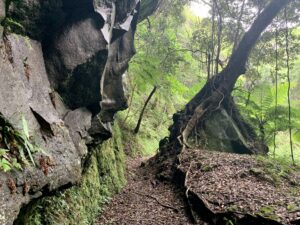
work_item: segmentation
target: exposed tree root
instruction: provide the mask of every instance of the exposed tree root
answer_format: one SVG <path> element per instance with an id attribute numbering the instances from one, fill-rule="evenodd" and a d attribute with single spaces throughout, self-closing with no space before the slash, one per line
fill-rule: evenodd
<path id="1" fill-rule="evenodd" d="M 191 167 L 193 162 L 191 162 L 189 168 L 186 173 L 185 176 L 184 188 L 186 189 L 185 194 L 186 199 L 189 207 L 189 212 L 193 223 L 196 223 L 197 221 L 196 215 L 195 214 L 191 206 L 191 203 L 189 199 L 190 199 L 189 196 L 189 191 L 190 187 L 187 184 L 187 182 Z"/>

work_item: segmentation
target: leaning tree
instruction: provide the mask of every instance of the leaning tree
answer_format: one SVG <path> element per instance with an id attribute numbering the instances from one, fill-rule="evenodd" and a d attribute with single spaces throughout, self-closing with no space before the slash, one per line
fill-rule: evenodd
<path id="1" fill-rule="evenodd" d="M 185 107 L 182 111 L 176 113 L 173 117 L 173 124 L 170 128 L 170 136 L 168 141 L 169 149 L 171 143 L 175 152 L 180 151 L 182 146 L 189 146 L 193 144 L 208 145 L 210 137 L 215 135 L 215 139 L 210 143 L 213 143 L 213 148 L 228 148 L 225 150 L 241 153 L 267 153 L 267 147 L 258 141 L 253 130 L 248 124 L 244 122 L 242 117 L 235 105 L 234 100 L 231 94 L 239 77 L 246 72 L 246 64 L 250 53 L 252 49 L 262 33 L 277 15 L 291 0 L 272 0 L 256 18 L 249 29 L 244 35 L 239 44 L 233 52 L 226 67 L 219 73 L 211 77 L 206 84 Z"/>

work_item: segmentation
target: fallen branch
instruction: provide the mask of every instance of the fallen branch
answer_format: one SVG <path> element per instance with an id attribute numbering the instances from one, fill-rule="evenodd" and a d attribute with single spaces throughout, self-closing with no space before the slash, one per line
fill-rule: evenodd
<path id="1" fill-rule="evenodd" d="M 165 208 L 171 209 L 175 211 L 177 214 L 179 211 L 179 209 L 169 205 L 165 204 L 161 202 L 154 196 L 147 194 L 140 193 L 138 192 L 133 192 L 138 195 L 143 196 L 150 198 L 154 200 L 160 205 Z"/>

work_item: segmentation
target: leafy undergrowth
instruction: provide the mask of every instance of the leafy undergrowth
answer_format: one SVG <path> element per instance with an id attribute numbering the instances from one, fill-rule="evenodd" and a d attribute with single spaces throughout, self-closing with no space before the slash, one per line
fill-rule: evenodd
<path id="1" fill-rule="evenodd" d="M 30 165 L 30 164 L 35 165 L 35 163 L 32 155 L 33 153 L 42 150 L 38 148 L 38 147 L 31 143 L 30 138 L 27 121 L 23 115 L 22 118 L 22 124 L 23 130 L 21 131 L 16 130 L 3 116 L 0 112 L 0 170 L 7 172 L 11 170 L 20 170 L 24 167 Z"/>
<path id="2" fill-rule="evenodd" d="M 149 110 L 148 113 L 142 122 L 142 125 L 138 134 L 134 134 L 133 130 L 134 130 L 136 123 L 138 119 L 138 114 L 134 115 L 126 119 L 125 124 L 124 121 L 126 117 L 126 112 L 118 113 L 118 120 L 121 128 L 123 136 L 122 137 L 124 145 L 124 150 L 127 155 L 131 157 L 144 156 L 152 156 L 156 154 L 158 150 L 159 146 L 159 142 L 163 136 L 167 134 L 167 130 L 165 126 L 157 126 L 153 121 L 158 119 L 156 118 L 153 111 Z"/>
<path id="3" fill-rule="evenodd" d="M 283 162 L 292 163 L 291 152 L 290 147 L 287 143 L 287 140 L 289 140 L 289 137 L 287 132 L 279 132 L 277 135 L 277 147 L 275 151 L 275 158 L 279 161 Z M 300 146 L 299 141 L 295 140 L 294 141 L 293 147 L 294 151 L 293 153 L 294 155 L 295 164 L 299 166 L 300 166 Z M 274 153 L 273 146 L 270 146 L 270 150 L 271 149 L 269 154 L 272 158 L 274 155 Z"/>
<path id="4" fill-rule="evenodd" d="M 257 225 L 260 218 L 264 218 L 266 224 L 272 224 L 272 221 L 282 224 L 293 224 L 293 221 L 300 221 L 300 195 L 299 191 L 300 185 L 300 168 L 268 158 L 217 152 L 207 151 L 196 149 L 188 149 L 181 152 L 179 170 L 186 174 L 185 187 L 189 190 L 190 194 L 200 202 L 205 209 L 211 212 L 211 216 L 224 221 L 224 214 L 233 221 L 237 222 L 243 218 L 257 219 Z"/>

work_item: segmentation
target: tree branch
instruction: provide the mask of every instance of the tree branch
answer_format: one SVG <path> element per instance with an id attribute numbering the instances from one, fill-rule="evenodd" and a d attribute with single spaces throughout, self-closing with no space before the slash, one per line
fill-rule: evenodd
<path id="1" fill-rule="evenodd" d="M 145 110 L 149 102 L 156 91 L 157 90 L 157 86 L 154 86 L 154 87 L 147 99 L 141 112 L 139 118 L 136 128 L 134 130 L 134 134 L 136 134 L 140 131 L 139 130 L 142 120 L 144 113 Z"/>

